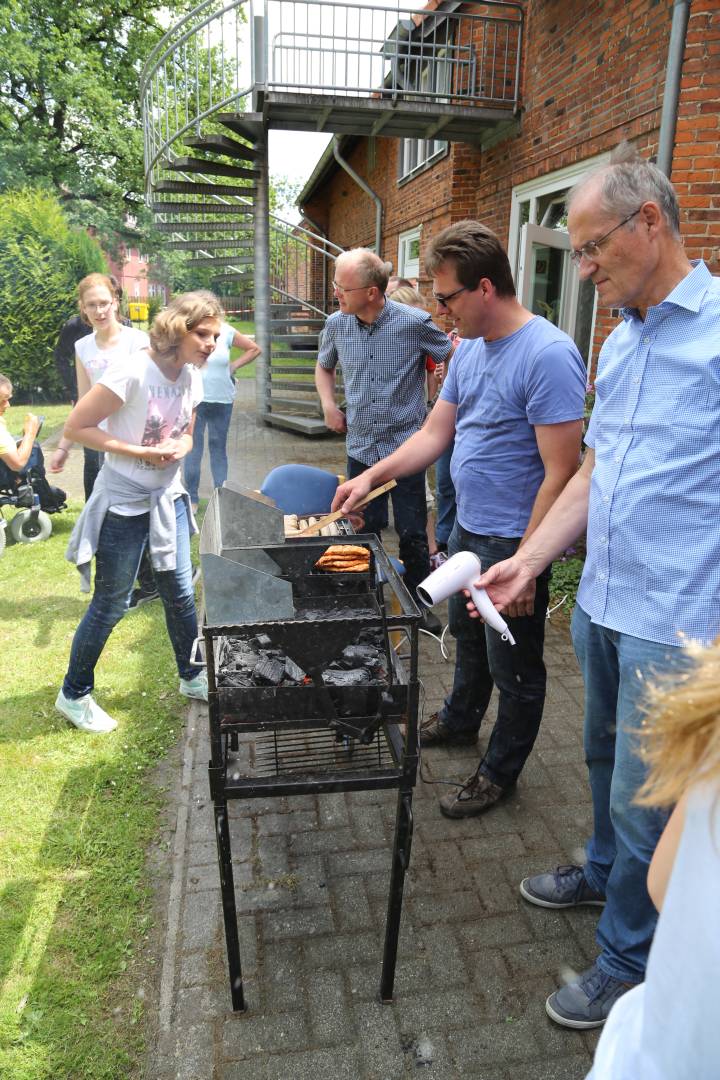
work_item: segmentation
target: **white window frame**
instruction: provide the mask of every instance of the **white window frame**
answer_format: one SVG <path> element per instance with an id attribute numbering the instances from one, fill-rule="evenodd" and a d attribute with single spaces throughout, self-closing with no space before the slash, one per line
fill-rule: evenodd
<path id="1" fill-rule="evenodd" d="M 512 189 L 510 218 L 507 250 L 519 298 L 522 302 L 524 282 L 523 277 L 526 266 L 520 266 L 524 225 L 542 227 L 542 222 L 538 221 L 538 201 L 545 196 L 568 189 L 581 180 L 587 173 L 609 161 L 610 153 L 603 153 L 519 185 Z M 577 301 L 577 286 L 568 297 L 568 310 L 572 315 L 573 322 Z M 521 225 L 521 206 L 529 201 L 529 214 L 527 222 Z M 597 306 L 596 297 L 589 340 L 593 340 Z M 589 361 L 593 359 L 590 351 Z M 525 229 L 526 237 L 529 229 Z"/>
<path id="2" fill-rule="evenodd" d="M 397 276 L 401 278 L 414 279 L 419 278 L 420 262 L 420 249 L 422 226 L 417 226 L 400 234 L 398 240 Z M 417 258 L 408 257 L 408 253 L 411 243 L 418 242 L 418 253 Z"/>

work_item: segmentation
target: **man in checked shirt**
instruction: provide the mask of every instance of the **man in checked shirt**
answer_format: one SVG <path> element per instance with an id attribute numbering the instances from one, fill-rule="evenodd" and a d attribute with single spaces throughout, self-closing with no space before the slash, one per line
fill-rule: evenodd
<path id="1" fill-rule="evenodd" d="M 390 267 L 368 249 L 358 248 L 341 254 L 336 260 L 333 286 L 340 310 L 328 318 L 320 344 L 315 379 L 327 426 L 334 431 L 347 434 L 347 475 L 353 478 L 399 447 L 405 439 L 421 428 L 426 416 L 426 358 L 429 354 L 436 363 L 446 360 L 453 348 L 446 335 L 434 325 L 428 312 L 391 301 L 385 297 Z M 413 597 L 417 586 L 430 573 L 424 467 L 401 479 L 391 493 L 394 522 L 399 538 L 399 556 L 405 567 L 405 584 Z M 388 522 L 387 494 L 373 501 L 363 510 L 366 529 L 379 535 Z M 335 369 L 338 364 L 342 367 L 347 414 L 338 408 L 335 399 Z M 424 627 L 436 634 L 442 627 L 437 617 L 428 611 L 424 618 Z"/>
<path id="2" fill-rule="evenodd" d="M 688 663 L 686 645 L 692 640 L 709 643 L 720 633 L 720 284 L 702 261 L 689 262 L 680 239 L 678 201 L 668 178 L 624 144 L 609 163 L 583 180 L 569 195 L 568 230 L 580 276 L 593 281 L 602 305 L 622 308 L 623 319 L 606 340 L 599 356 L 595 407 L 586 437 L 587 452 L 582 466 L 528 542 L 513 558 L 494 566 L 479 579 L 498 608 L 504 610 L 553 559 L 587 528 L 587 557 L 573 617 L 573 640 L 585 681 L 585 751 L 593 800 L 594 828 L 584 865 L 561 865 L 553 871 L 524 879 L 519 888 L 525 900 L 550 910 L 592 904 L 603 908 L 596 935 L 600 953 L 593 967 L 547 998 L 546 1009 L 552 1020 L 579 1029 L 602 1026 L 614 1002 L 632 985 L 642 981 L 657 916 L 646 889 L 648 866 L 666 819 L 656 811 L 635 805 L 633 799 L 647 773 L 638 749 L 640 726 L 653 721 L 642 708 L 645 681 L 677 676 Z"/>

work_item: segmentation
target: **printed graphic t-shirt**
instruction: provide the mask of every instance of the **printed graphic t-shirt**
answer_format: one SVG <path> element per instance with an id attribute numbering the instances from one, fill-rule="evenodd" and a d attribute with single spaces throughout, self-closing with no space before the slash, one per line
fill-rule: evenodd
<path id="1" fill-rule="evenodd" d="M 154 446 L 169 438 L 179 438 L 188 430 L 195 407 L 202 399 L 202 383 L 199 371 L 190 365 L 183 367 L 176 381 L 172 382 L 163 375 L 146 350 L 141 350 L 130 357 L 111 364 L 99 381 L 123 401 L 123 406 L 105 421 L 109 435 L 135 445 Z M 163 487 L 178 495 L 184 493 L 180 472 L 181 462 L 175 462 L 161 469 L 142 460 L 108 452 L 105 457 L 109 466 L 150 492 Z M 144 508 L 113 505 L 113 512 L 127 516 L 145 512 L 149 507 Z"/>
<path id="2" fill-rule="evenodd" d="M 146 348 L 149 344 L 149 337 L 145 332 L 135 328 L 122 325 L 119 338 L 111 348 L 102 348 L 98 346 L 95 333 L 78 340 L 75 345 L 76 355 L 86 372 L 92 387 L 97 383 L 110 363 L 129 356 L 139 350 Z"/>

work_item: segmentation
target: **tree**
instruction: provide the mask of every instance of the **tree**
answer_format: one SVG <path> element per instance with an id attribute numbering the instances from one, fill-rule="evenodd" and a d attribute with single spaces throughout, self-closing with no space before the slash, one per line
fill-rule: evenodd
<path id="1" fill-rule="evenodd" d="M 105 240 L 121 222 L 127 209 L 140 213 L 143 189 L 142 134 L 138 88 L 142 64 L 162 34 L 161 17 L 166 24 L 183 8 L 183 0 L 102 0 L 95 4 L 78 3 L 73 0 L 4 0 L 0 8 L 0 190 L 11 190 L 29 183 L 51 186 L 62 200 L 71 221 L 96 227 Z"/>
<path id="2" fill-rule="evenodd" d="M 54 365 L 53 350 L 60 327 L 77 308 L 76 282 L 92 271 L 108 272 L 99 244 L 82 229 L 71 227 L 56 197 L 40 190 L 25 190 L 0 196 L 0 354 L 2 358 L 2 372 L 9 377 L 19 398 L 40 388 L 47 398 L 61 393 L 60 379 Z"/>

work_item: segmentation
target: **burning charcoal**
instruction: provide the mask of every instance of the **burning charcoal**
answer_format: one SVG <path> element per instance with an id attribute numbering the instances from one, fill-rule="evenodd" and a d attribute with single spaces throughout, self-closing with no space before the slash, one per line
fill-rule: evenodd
<path id="1" fill-rule="evenodd" d="M 362 630 L 358 636 L 358 644 L 364 644 L 374 646 L 383 652 L 384 648 L 384 638 L 382 630 L 370 627 Z"/>
<path id="2" fill-rule="evenodd" d="M 272 647 L 272 640 L 267 634 L 261 633 L 251 639 L 250 640 L 249 644 L 258 650 L 266 650 Z"/>
<path id="3" fill-rule="evenodd" d="M 256 685 L 271 685 L 276 686 L 280 684 L 285 674 L 285 665 L 278 660 L 266 657 L 262 657 L 257 663 L 253 671 L 253 680 Z"/>
<path id="4" fill-rule="evenodd" d="M 293 683 L 301 683 L 305 677 L 305 672 L 293 661 L 289 658 L 286 658 L 284 671 L 285 673 L 285 677 Z"/>
<path id="5" fill-rule="evenodd" d="M 384 658 L 376 647 L 368 645 L 350 645 L 345 648 L 338 660 L 338 664 L 344 668 L 351 668 L 361 665 L 372 668 L 376 667 Z"/>
<path id="6" fill-rule="evenodd" d="M 328 686 L 343 687 L 366 685 L 370 682 L 369 672 L 364 668 L 345 670 L 341 670 L 329 668 L 323 671 L 322 675 L 323 683 Z"/>

